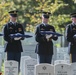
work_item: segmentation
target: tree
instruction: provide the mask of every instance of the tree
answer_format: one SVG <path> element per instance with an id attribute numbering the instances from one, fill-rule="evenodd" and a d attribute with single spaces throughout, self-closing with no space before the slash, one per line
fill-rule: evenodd
<path id="1" fill-rule="evenodd" d="M 12 7 L 9 7 L 8 11 L 9 10 L 15 9 L 19 10 L 19 16 L 18 21 L 24 24 L 24 27 L 27 27 L 24 29 L 30 31 L 34 31 L 35 26 L 41 22 L 41 17 L 42 11 L 48 11 L 52 13 L 49 23 L 55 26 L 55 27 L 58 31 L 61 27 L 62 31 L 64 31 L 63 27 L 64 29 L 66 25 L 69 21 L 69 24 L 71 22 L 70 17 L 70 15 L 68 15 L 76 10 L 75 6 L 76 8 L 75 2 L 74 4 L 74 0 L 68 1 L 70 0 L 65 1 L 67 0 L 25 0 L 27 1 L 23 0 L 10 0 L 12 1 L 9 0 L 4 1 L 7 3 L 7 2 L 11 3 L 12 2 Z M 31 30 L 30 29 L 30 27 L 32 27 Z"/>
<path id="2" fill-rule="evenodd" d="M 1 1 L 0 4 L 0 18 L 1 16 L 0 21 L 0 31 L 1 31 L 3 26 L 7 21 L 8 23 L 9 17 L 8 18 L 9 14 L 8 13 L 9 7 L 13 6 L 12 5 L 12 1 L 11 4 L 9 2 L 5 3 L 5 1 Z"/>

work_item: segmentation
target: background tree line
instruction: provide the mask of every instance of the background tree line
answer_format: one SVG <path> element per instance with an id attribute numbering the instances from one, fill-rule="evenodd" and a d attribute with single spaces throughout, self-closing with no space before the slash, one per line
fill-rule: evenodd
<path id="1" fill-rule="evenodd" d="M 34 32 L 36 25 L 39 25 L 37 24 L 41 23 L 41 17 L 42 11 L 48 11 L 52 13 L 51 18 L 50 16 L 49 24 L 53 25 L 56 29 L 58 32 L 62 32 L 63 33 L 65 29 L 65 26 L 69 23 L 71 22 L 70 17 L 70 15 L 69 14 L 73 12 L 76 12 L 75 9 L 76 11 L 76 3 L 75 3 L 76 1 L 74 0 L 0 0 L 0 30 L 1 30 L 4 24 L 9 21 L 9 17 L 7 16 L 9 16 L 8 11 L 17 9 L 19 11 L 18 22 L 22 23 L 24 27 L 25 31 L 32 32 Z"/>

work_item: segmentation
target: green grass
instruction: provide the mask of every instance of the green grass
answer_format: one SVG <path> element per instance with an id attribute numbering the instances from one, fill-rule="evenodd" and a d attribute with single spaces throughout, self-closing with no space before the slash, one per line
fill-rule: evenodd
<path id="1" fill-rule="evenodd" d="M 4 75 L 4 61 L 2 61 L 2 65 L 1 69 L 2 75 Z"/>

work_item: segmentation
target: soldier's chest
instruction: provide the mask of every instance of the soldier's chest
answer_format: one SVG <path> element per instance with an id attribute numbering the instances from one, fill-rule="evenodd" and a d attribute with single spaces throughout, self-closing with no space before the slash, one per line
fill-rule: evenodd
<path id="1" fill-rule="evenodd" d="M 40 31 L 53 31 L 53 28 L 49 26 L 41 26 L 40 29 Z"/>
<path id="2" fill-rule="evenodd" d="M 19 26 L 9 25 L 8 29 L 9 33 L 16 33 L 21 31 L 22 30 Z"/>
<path id="3" fill-rule="evenodd" d="M 72 32 L 75 33 L 76 33 L 76 26 L 72 26 Z"/>

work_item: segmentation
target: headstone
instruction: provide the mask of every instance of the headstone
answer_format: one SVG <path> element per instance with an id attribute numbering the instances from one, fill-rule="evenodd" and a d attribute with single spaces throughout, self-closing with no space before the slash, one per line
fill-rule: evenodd
<path id="1" fill-rule="evenodd" d="M 57 48 L 57 60 L 70 60 L 68 52 L 68 47 L 60 47 L 62 48 Z"/>
<path id="2" fill-rule="evenodd" d="M 55 62 L 54 60 L 54 65 L 59 64 L 70 64 L 70 60 L 56 60 Z"/>
<path id="3" fill-rule="evenodd" d="M 71 75 L 71 73 L 70 70 L 71 72 L 70 65 L 71 64 L 58 64 L 56 65 L 55 66 L 55 75 Z"/>
<path id="4" fill-rule="evenodd" d="M 5 61 L 4 64 L 4 75 L 18 75 L 18 62 L 17 61 L 9 60 L 10 61 Z"/>
<path id="5" fill-rule="evenodd" d="M 39 64 L 35 66 L 35 75 L 54 75 L 54 66 L 51 64 Z"/>
<path id="6" fill-rule="evenodd" d="M 2 46 L 0 46 L 0 53 L 2 56 L 2 60 L 4 60 L 4 47 Z"/>
<path id="7" fill-rule="evenodd" d="M 76 63 L 71 63 L 71 75 L 76 75 Z"/>
<path id="8" fill-rule="evenodd" d="M 69 54 L 65 54 L 64 52 L 64 60 L 70 60 L 70 55 Z"/>
<path id="9" fill-rule="evenodd" d="M 24 66 L 25 62 L 25 60 L 30 59 L 32 58 L 29 56 L 21 56 L 21 60 L 20 67 L 21 75 L 23 75 Z"/>
<path id="10" fill-rule="evenodd" d="M 32 58 L 30 59 L 25 60 L 25 63 L 23 68 L 24 68 L 23 72 L 24 70 L 23 75 L 36 75 L 34 73 L 36 63 L 37 65 L 37 60 Z"/>
<path id="11" fill-rule="evenodd" d="M 62 53 L 57 53 L 57 60 L 64 60 L 64 54 Z"/>

